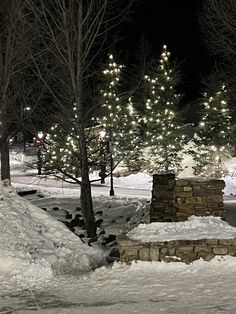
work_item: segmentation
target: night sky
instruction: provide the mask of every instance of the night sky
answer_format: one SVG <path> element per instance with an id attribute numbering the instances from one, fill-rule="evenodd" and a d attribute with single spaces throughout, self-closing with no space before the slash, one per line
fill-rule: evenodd
<path id="1" fill-rule="evenodd" d="M 142 5 L 138 8 L 132 18 L 132 22 L 129 26 L 126 35 L 127 49 L 137 49 L 141 34 L 143 33 L 147 39 L 154 55 L 159 56 L 163 44 L 166 44 L 168 48 L 171 52 L 173 57 L 182 62 L 181 71 L 183 75 L 183 84 L 181 87 L 185 95 L 185 102 L 196 100 L 200 95 L 202 77 L 206 76 L 210 69 L 211 60 L 208 55 L 207 50 L 204 46 L 203 37 L 198 24 L 198 14 L 201 3 L 201 0 L 165 0 L 161 1 L 157 0 L 145 0 Z"/>

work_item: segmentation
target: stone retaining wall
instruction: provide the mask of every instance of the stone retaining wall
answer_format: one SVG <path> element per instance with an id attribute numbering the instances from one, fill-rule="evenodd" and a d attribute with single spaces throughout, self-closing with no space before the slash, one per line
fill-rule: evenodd
<path id="1" fill-rule="evenodd" d="M 224 217 L 225 212 L 223 204 L 223 190 L 225 186 L 225 181 L 214 179 L 208 180 L 200 178 L 184 179 L 175 180 L 175 174 L 168 174 L 166 175 L 153 175 L 153 186 L 150 218 L 151 222 L 166 222 L 186 220 L 190 215 L 201 216 L 207 216 L 211 215 L 215 216 Z"/>
<path id="2" fill-rule="evenodd" d="M 117 241 L 119 246 L 120 260 L 126 263 L 129 263 L 134 260 L 149 261 L 161 261 L 168 262 L 179 261 L 189 263 L 200 258 L 204 260 L 209 261 L 216 256 L 221 255 L 219 256 L 226 255 L 236 256 L 236 238 L 232 239 L 213 239 L 191 240 L 177 240 L 161 242 L 141 243 L 143 242 L 136 241 L 129 239 L 126 235 L 122 234 L 117 237 Z"/>

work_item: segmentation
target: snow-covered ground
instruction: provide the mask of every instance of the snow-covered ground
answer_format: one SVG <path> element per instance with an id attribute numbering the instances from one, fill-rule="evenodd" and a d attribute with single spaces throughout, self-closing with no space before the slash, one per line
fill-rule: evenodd
<path id="1" fill-rule="evenodd" d="M 102 261 L 103 255 L 99 249 L 89 247 L 83 243 L 60 223 L 54 220 L 49 214 L 16 195 L 10 189 L 1 186 L 1 228 L 0 243 L 0 278 L 1 282 L 0 291 L 0 313 L 24 314 L 29 313 L 49 314 L 106 313 L 206 313 L 234 313 L 236 309 L 235 297 L 236 289 L 236 258 L 226 256 L 215 258 L 212 262 L 197 261 L 188 266 L 182 263 L 138 262 L 128 266 L 117 262 L 112 266 L 104 266 L 93 271 L 86 272 L 97 264 Z M 100 197 L 94 201 L 96 210 L 103 209 L 109 219 L 116 220 L 117 227 L 128 222 L 124 220 L 126 208 L 129 216 L 133 209 L 131 204 L 134 200 L 115 198 Z M 53 197 L 39 198 L 35 201 L 41 206 L 48 206 L 50 214 L 51 206 L 66 207 L 66 202 L 71 205 L 71 210 L 77 204 L 75 199 L 58 199 L 55 205 L 55 193 Z M 220 227 L 222 231 L 227 232 L 231 227 L 211 218 L 208 222 L 210 226 Z M 191 226 L 202 228 L 202 221 L 191 222 L 187 232 L 192 235 Z M 76 261 L 73 273 L 64 273 L 71 265 L 72 260 Z M 186 225 L 178 228 L 178 233 L 183 235 L 186 230 Z M 113 228 L 109 232 L 119 232 L 119 227 Z M 139 200 L 135 205 L 142 207 L 143 203 Z M 166 225 L 162 228 L 166 233 Z M 235 233 L 236 228 L 232 228 Z"/>
<path id="2" fill-rule="evenodd" d="M 222 258 L 217 258 L 210 262 L 196 261 L 189 266 L 181 263 L 138 262 L 128 266 L 117 262 L 111 267 L 103 267 L 86 274 L 80 275 L 54 276 L 44 287 L 21 290 L 14 289 L 13 295 L 9 296 L 9 291 L 2 291 L 0 303 L 0 313 L 29 314 L 35 313 L 42 314 L 103 314 L 138 313 L 159 314 L 163 313 L 194 314 L 213 314 L 217 313 L 232 314 L 236 312 L 236 299 L 235 295 L 236 289 L 236 263 L 235 258 L 226 256 Z"/>
<path id="3" fill-rule="evenodd" d="M 29 174 L 29 173 L 36 174 L 37 172 L 36 167 L 37 163 L 37 159 L 35 156 L 36 148 L 29 148 L 28 153 L 24 154 L 22 152 L 22 148 L 18 147 L 17 149 L 12 149 L 11 154 L 11 163 L 12 173 L 17 174 L 22 174 L 22 172 Z M 122 188 L 140 190 L 151 190 L 152 186 L 152 176 L 147 173 L 141 173 L 133 174 L 126 176 L 114 177 L 114 186 L 117 188 Z M 226 187 L 224 191 L 225 195 L 236 195 L 236 157 L 230 158 L 223 161 L 225 170 L 226 169 L 229 174 L 223 178 L 226 184 Z M 193 177 L 193 171 L 192 167 L 194 163 L 192 156 L 185 153 L 182 165 L 183 171 L 177 176 L 180 178 L 189 177 Z M 93 180 L 98 180 L 95 184 L 99 185 L 99 181 L 98 171 L 91 174 L 90 179 Z M 66 183 L 58 182 L 58 187 L 66 187 Z M 106 177 L 106 182 L 105 187 L 108 187 L 110 183 L 110 179 Z M 50 184 L 45 183 L 46 187 L 50 189 Z M 61 188 L 57 194 L 61 194 Z M 98 192 L 96 195 L 103 194 Z M 38 180 L 34 180 L 37 181 L 36 185 L 38 184 Z M 66 194 L 70 193 L 68 190 Z M 56 190 L 53 191 L 56 193 Z"/>
<path id="4" fill-rule="evenodd" d="M 129 266 L 118 262 L 108 265 L 105 258 L 109 251 L 107 246 L 105 250 L 99 242 L 89 246 L 57 220 L 66 220 L 65 215 L 75 218 L 78 201 L 78 190 L 48 185 L 44 178 L 45 185 L 41 184 L 36 194 L 28 197 L 32 202 L 17 196 L 11 188 L 0 185 L 0 282 L 0 314 L 7 314 L 56 314 L 153 313 L 184 313 L 191 314 L 236 313 L 236 258 L 227 256 L 218 257 L 209 262 L 198 260 L 188 266 L 183 263 L 137 262 Z M 117 197 L 107 198 L 101 188 L 100 195 L 94 198 L 94 204 L 96 219 L 103 218 L 102 225 L 105 231 L 104 236 L 130 230 L 141 221 L 145 220 L 150 198 L 125 198 Z M 164 239 L 192 237 L 198 238 L 204 235 L 210 238 L 223 233 L 225 238 L 236 235 L 236 229 L 216 218 L 200 218 L 192 217 L 189 221 L 181 225 L 159 224 L 157 229 L 152 225 L 142 224 L 132 232 L 142 240 L 155 236 Z M 139 173 L 128 177 L 115 178 L 115 186 L 140 190 L 151 189 L 151 177 L 146 174 Z M 226 180 L 228 194 L 236 195 L 236 186 L 233 175 Z M 20 184 L 14 184 L 20 189 L 29 189 L 26 179 Z M 229 168 L 235 165 L 231 162 Z M 77 234 L 83 232 L 77 229 Z"/>
<path id="5" fill-rule="evenodd" d="M 160 223 L 140 224 L 136 227 L 127 233 L 127 235 L 130 239 L 137 240 L 141 242 L 151 242 L 179 240 L 190 239 L 188 240 L 213 239 L 229 239 L 236 238 L 236 228 L 229 225 L 227 222 L 223 221 L 218 217 L 214 217 L 210 216 L 206 217 L 202 217 L 190 216 L 188 221 L 167 223 Z"/>

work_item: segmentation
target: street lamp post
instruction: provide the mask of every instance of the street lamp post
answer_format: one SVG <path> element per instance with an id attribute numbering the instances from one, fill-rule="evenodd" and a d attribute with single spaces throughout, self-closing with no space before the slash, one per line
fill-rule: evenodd
<path id="1" fill-rule="evenodd" d="M 103 184 L 105 183 L 106 171 L 106 156 L 108 155 L 110 159 L 110 196 L 113 196 L 114 194 L 113 179 L 113 157 L 112 138 L 112 134 L 111 130 L 109 134 L 108 135 L 106 130 L 103 130 L 99 132 L 99 141 L 101 146 L 100 147 L 100 172 L 99 174 L 101 178 L 101 183 Z"/>
<path id="2" fill-rule="evenodd" d="M 100 145 L 100 163 L 99 161 L 100 169 L 99 175 L 101 178 L 101 184 L 105 184 L 106 170 L 106 143 L 107 145 L 106 136 L 106 132 L 107 131 L 103 130 L 99 132 L 99 138 L 98 138 Z"/>
<path id="3" fill-rule="evenodd" d="M 36 142 L 38 146 L 37 156 L 38 158 L 37 167 L 38 171 L 38 175 L 41 175 L 42 171 L 42 151 L 41 153 L 42 143 L 43 134 L 40 130 L 40 132 L 38 132 Z"/>
<path id="4" fill-rule="evenodd" d="M 110 163 L 111 175 L 111 179 L 110 177 L 111 181 L 110 194 L 110 196 L 111 196 L 115 195 L 113 183 L 113 162 L 112 147 L 112 142 L 110 139 L 110 148 L 109 146 L 110 150 Z"/>
<path id="5" fill-rule="evenodd" d="M 113 146 L 112 148 L 113 141 L 113 137 L 112 130 L 110 130 L 109 146 L 110 158 L 110 196 L 114 196 L 114 192 L 113 179 L 113 165 L 114 167 L 113 160 Z"/>

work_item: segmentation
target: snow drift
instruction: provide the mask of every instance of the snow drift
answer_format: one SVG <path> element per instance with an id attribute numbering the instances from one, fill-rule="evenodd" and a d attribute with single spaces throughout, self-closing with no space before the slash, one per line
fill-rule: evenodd
<path id="1" fill-rule="evenodd" d="M 50 278 L 54 273 L 78 271 L 88 271 L 101 265 L 104 260 L 103 252 L 86 245 L 74 234 L 67 229 L 63 223 L 57 221 L 46 212 L 27 201 L 16 194 L 10 186 L 6 187 L 0 182 L 0 276 L 5 275 L 20 279 L 25 278 L 44 281 Z"/>

